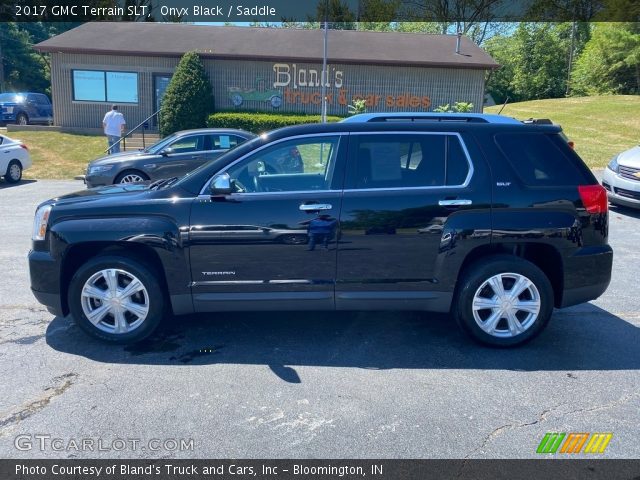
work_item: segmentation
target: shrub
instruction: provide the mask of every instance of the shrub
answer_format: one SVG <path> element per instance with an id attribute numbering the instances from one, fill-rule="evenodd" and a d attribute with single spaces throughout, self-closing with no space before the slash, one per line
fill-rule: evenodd
<path id="1" fill-rule="evenodd" d="M 197 52 L 188 52 L 182 57 L 166 90 L 159 115 L 159 128 L 161 136 L 165 136 L 180 130 L 205 127 L 207 117 L 213 110 L 213 96 L 211 84 Z"/>
<path id="2" fill-rule="evenodd" d="M 467 102 L 455 102 L 453 107 L 449 104 L 439 106 L 433 109 L 434 112 L 439 113 L 466 113 L 473 112 L 474 104 Z"/>
<path id="3" fill-rule="evenodd" d="M 320 115 L 271 114 L 263 113 L 247 113 L 221 112 L 210 115 L 207 120 L 207 127 L 224 128 L 234 128 L 249 131 L 257 134 L 283 127 L 301 124 L 320 123 Z M 341 120 L 341 117 L 331 116 L 327 116 L 327 122 L 335 122 Z"/>

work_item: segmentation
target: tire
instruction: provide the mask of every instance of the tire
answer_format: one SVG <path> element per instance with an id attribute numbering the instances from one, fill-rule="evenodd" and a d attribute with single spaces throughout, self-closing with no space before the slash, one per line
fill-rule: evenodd
<path id="1" fill-rule="evenodd" d="M 140 171 L 136 170 L 127 170 L 121 173 L 114 179 L 114 184 L 125 184 L 141 182 L 149 180 L 149 177 L 144 173 Z"/>
<path id="2" fill-rule="evenodd" d="M 16 116 L 16 124 L 19 125 L 28 125 L 29 122 L 27 114 L 21 113 Z"/>
<path id="3" fill-rule="evenodd" d="M 17 160 L 12 160 L 9 164 L 5 173 L 4 177 L 7 182 L 12 184 L 17 183 L 21 180 L 23 171 L 21 163 Z"/>
<path id="4" fill-rule="evenodd" d="M 554 298 L 553 290 L 548 278 L 535 264 L 520 258 L 508 255 L 492 255 L 472 264 L 463 274 L 461 282 L 454 298 L 453 314 L 461 328 L 475 340 L 483 344 L 495 347 L 512 347 L 526 343 L 541 333 L 548 324 L 553 310 Z M 515 288 L 520 292 L 517 296 L 509 291 Z M 502 284 L 502 294 L 495 293 L 500 289 Z"/>
<path id="5" fill-rule="evenodd" d="M 96 338 L 115 344 L 125 344 L 137 342 L 149 336 L 163 320 L 165 310 L 163 290 L 156 278 L 157 274 L 153 270 L 134 259 L 122 256 L 98 256 L 89 260 L 76 271 L 71 280 L 68 293 L 68 305 L 74 321 L 83 331 Z M 115 278 L 115 290 L 118 292 L 114 298 L 110 284 Z M 137 285 L 133 293 L 125 291 L 131 284 Z"/>

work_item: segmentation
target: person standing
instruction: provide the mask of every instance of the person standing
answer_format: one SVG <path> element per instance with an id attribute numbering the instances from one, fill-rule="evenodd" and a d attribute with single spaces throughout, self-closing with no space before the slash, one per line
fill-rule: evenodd
<path id="1" fill-rule="evenodd" d="M 120 143 L 119 141 L 124 131 L 126 124 L 123 114 L 118 111 L 118 105 L 112 105 L 112 109 L 105 114 L 103 121 L 103 129 L 108 141 L 108 153 L 112 154 L 120 152 Z"/>

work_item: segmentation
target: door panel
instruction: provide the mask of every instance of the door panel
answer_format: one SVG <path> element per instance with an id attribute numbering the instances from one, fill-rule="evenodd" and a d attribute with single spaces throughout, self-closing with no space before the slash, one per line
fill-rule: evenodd
<path id="1" fill-rule="evenodd" d="M 237 309 L 240 301 L 242 309 L 276 308 L 281 309 L 333 309 L 336 266 L 336 251 L 335 236 L 338 226 L 342 194 L 337 184 L 341 186 L 344 158 L 339 147 L 339 135 L 320 140 L 304 139 L 291 141 L 301 150 L 305 167 L 311 173 L 266 174 L 269 159 L 277 157 L 280 151 L 291 151 L 291 142 L 285 142 L 257 153 L 230 167 L 227 172 L 236 184 L 236 193 L 220 196 L 201 195 L 193 204 L 189 237 L 194 307 L 199 311 Z M 314 184 L 315 189 L 304 190 L 305 180 L 310 175 L 322 176 L 323 184 Z M 320 152 L 326 144 L 332 147 L 331 155 L 320 158 Z M 282 177 L 287 177 L 288 183 L 282 183 Z M 308 242 L 312 235 L 315 241 Z"/>
<path id="2" fill-rule="evenodd" d="M 456 216 L 467 214 L 475 209 L 488 209 L 490 204 L 490 188 L 475 188 L 476 183 L 486 181 L 485 172 L 471 166 L 458 136 L 454 134 L 414 134 L 351 135 L 347 173 L 341 217 L 341 237 L 337 256 L 338 269 L 336 289 L 336 304 L 338 308 L 404 308 L 408 309 L 425 308 L 436 310 L 444 309 L 452 297 L 440 285 L 439 271 L 442 257 L 454 252 L 459 233 L 448 228 Z"/>

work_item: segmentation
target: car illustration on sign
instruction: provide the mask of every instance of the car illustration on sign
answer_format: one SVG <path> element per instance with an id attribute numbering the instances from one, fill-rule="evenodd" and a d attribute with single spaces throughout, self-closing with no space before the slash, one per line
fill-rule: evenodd
<path id="1" fill-rule="evenodd" d="M 227 89 L 229 98 L 234 106 L 237 107 L 241 106 L 244 102 L 251 101 L 265 102 L 270 103 L 273 108 L 279 108 L 282 104 L 282 99 L 281 92 L 276 89 L 265 90 L 265 80 L 259 77 L 255 81 L 255 88 L 228 87 Z"/>

